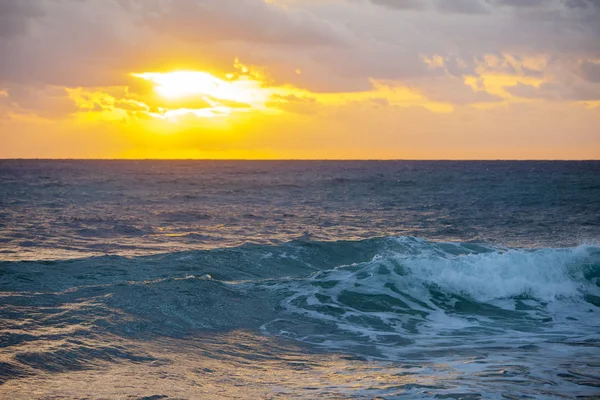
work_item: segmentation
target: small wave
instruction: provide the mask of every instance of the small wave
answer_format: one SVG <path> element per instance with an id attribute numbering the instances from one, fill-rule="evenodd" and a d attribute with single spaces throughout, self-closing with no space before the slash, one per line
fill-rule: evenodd
<path id="1" fill-rule="evenodd" d="M 212 219 L 212 216 L 206 213 L 199 212 L 195 211 L 171 211 L 167 212 L 159 213 L 158 216 L 163 219 L 170 222 L 193 222 L 204 221 Z"/>
<path id="2" fill-rule="evenodd" d="M 132 225 L 122 224 L 117 224 L 108 228 L 104 227 L 90 228 L 83 228 L 76 231 L 77 235 L 84 237 L 92 237 L 107 238 L 123 236 L 130 237 L 137 237 L 146 235 L 152 232 L 151 231 L 138 228 Z"/>

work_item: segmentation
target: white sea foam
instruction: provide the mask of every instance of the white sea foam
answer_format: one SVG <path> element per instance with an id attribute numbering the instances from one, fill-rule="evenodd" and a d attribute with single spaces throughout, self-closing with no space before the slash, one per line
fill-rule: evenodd
<path id="1" fill-rule="evenodd" d="M 534 298 L 539 300 L 550 301 L 565 297 L 580 297 L 582 292 L 592 289 L 583 276 L 583 268 L 590 259 L 592 248 L 587 245 L 571 249 L 513 250 L 474 254 L 465 254 L 456 256 L 447 254 L 440 256 L 428 251 L 417 256 L 408 256 L 399 254 L 392 256 L 403 265 L 413 278 L 425 283 L 437 285 L 445 291 L 464 294 L 478 301 L 486 302 L 491 300 L 521 296 Z"/>
<path id="2" fill-rule="evenodd" d="M 413 238 L 397 238 L 400 248 L 388 249 L 368 262 L 344 266 L 317 273 L 307 280 L 284 281 L 270 288 L 293 292 L 282 304 L 287 314 L 294 316 L 294 323 L 289 326 L 280 321 L 277 328 L 266 326 L 267 331 L 277 334 L 277 329 L 284 329 L 303 341 L 340 349 L 356 346 L 372 345 L 378 350 L 370 355 L 396 357 L 408 351 L 439 351 L 450 348 L 487 348 L 490 338 L 495 344 L 513 347 L 561 336 L 568 328 L 572 337 L 593 337 L 600 326 L 599 308 L 588 301 L 589 295 L 596 296 L 599 290 L 594 277 L 599 267 L 600 253 L 596 247 L 587 246 L 565 249 L 522 250 L 486 247 L 475 250 L 471 246 L 445 243 L 436 244 Z M 323 335 L 324 326 L 328 333 L 325 341 Z"/>

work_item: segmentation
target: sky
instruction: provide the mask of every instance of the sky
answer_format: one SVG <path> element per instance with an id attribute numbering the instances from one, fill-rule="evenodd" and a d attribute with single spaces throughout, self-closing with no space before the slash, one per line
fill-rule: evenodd
<path id="1" fill-rule="evenodd" d="M 600 0 L 0 0 L 0 158 L 326 159 L 600 159 Z"/>

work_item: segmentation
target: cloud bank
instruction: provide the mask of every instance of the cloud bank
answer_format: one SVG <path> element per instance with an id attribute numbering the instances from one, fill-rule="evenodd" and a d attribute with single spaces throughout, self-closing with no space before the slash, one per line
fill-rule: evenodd
<path id="1" fill-rule="evenodd" d="M 597 133 L 600 109 L 600 2 L 593 0 L 105 0 L 0 0 L 0 139 L 5 145 L 0 156 L 53 156 L 51 144 L 42 150 L 27 149 L 25 141 L 38 140 L 60 143 L 66 136 L 76 143 L 103 142 L 103 146 L 75 146 L 74 158 L 80 149 L 98 148 L 111 154 L 88 154 L 93 157 L 132 155 L 140 145 L 139 132 L 167 131 L 196 138 L 171 142 L 193 144 L 191 149 L 159 140 L 161 146 L 172 147 L 169 154 L 205 155 L 202 144 L 222 140 L 222 148 L 285 157 L 314 154 L 315 149 L 339 146 L 340 158 L 410 157 L 461 158 L 579 158 L 600 157 L 600 137 Z M 174 70 L 207 71 L 221 79 L 255 79 L 270 97 L 257 106 L 205 97 L 168 102 L 156 94 L 151 84 L 132 77 L 131 73 L 165 72 Z M 178 124 L 162 120 L 169 109 L 211 109 L 230 108 L 235 116 L 208 121 L 198 112 Z M 69 135 L 81 131 L 80 139 Z M 548 135 L 540 137 L 542 127 Z"/>

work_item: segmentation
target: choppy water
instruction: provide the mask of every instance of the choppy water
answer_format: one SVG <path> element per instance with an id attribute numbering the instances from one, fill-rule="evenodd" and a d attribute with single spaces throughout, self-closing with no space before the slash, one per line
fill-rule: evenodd
<path id="1" fill-rule="evenodd" d="M 0 161 L 0 343 L 0 397 L 21 398 L 433 398 L 600 398 L 600 162 L 160 162 Z"/>

